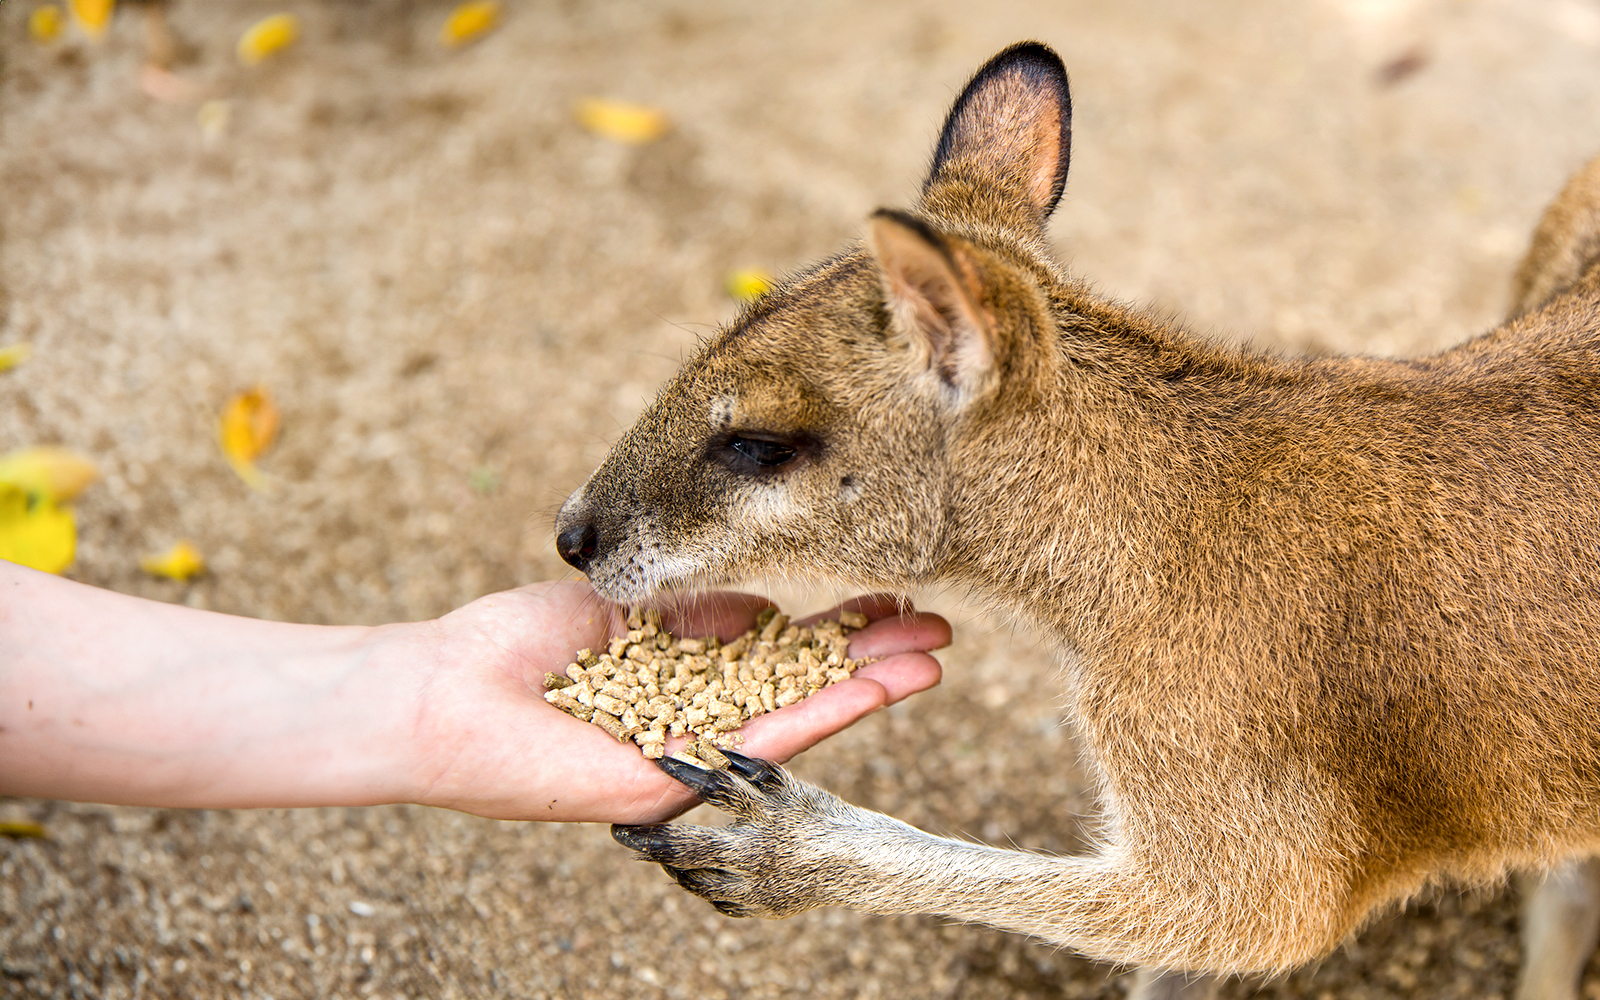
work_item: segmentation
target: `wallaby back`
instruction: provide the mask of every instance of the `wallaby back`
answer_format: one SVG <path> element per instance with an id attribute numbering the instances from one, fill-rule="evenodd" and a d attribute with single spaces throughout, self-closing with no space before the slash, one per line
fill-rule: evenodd
<path id="1" fill-rule="evenodd" d="M 1570 180 L 1555 201 L 1546 209 L 1534 234 L 1532 242 L 1517 270 L 1513 282 L 1513 304 L 1511 315 L 1516 317 L 1544 305 L 1588 276 L 1600 254 L 1600 157 L 1596 157 Z"/>
<path id="2" fill-rule="evenodd" d="M 1207 971 L 1279 970 L 1324 954 L 1375 910 L 1444 875 L 1477 880 L 1594 851 L 1600 840 L 1600 301 L 1585 285 L 1456 350 L 1416 360 L 1270 358 L 1208 344 L 1149 314 L 1094 296 L 1050 259 L 1044 227 L 1062 192 L 1070 143 L 1070 102 L 1059 58 L 1028 42 L 1001 53 L 973 79 L 948 118 L 916 210 L 877 212 L 866 241 L 785 281 L 709 342 L 664 389 L 559 517 L 558 546 L 604 596 L 620 601 L 802 568 L 833 583 L 878 589 L 958 582 L 1038 625 L 1070 652 L 1070 703 L 1103 787 L 1111 840 L 1088 859 L 1046 859 L 835 830 L 803 847 L 787 840 L 767 850 L 821 875 L 799 906 L 766 900 L 745 910 L 773 914 L 835 901 L 885 912 L 926 909 L 1040 934 L 1105 959 Z M 1519 286 L 1531 307 L 1558 258 L 1576 276 L 1587 258 L 1573 232 L 1597 233 L 1595 183 L 1585 175 Z M 871 848 L 884 864 L 843 863 Z"/>

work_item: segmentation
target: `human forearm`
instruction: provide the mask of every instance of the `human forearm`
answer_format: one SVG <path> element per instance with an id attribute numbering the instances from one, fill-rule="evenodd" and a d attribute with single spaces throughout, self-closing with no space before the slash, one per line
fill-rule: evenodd
<path id="1" fill-rule="evenodd" d="M 130 804 L 209 807 L 356 804 L 402 800 L 411 794 L 397 752 L 406 748 L 407 685 L 403 676 L 377 677 L 376 652 L 398 640 L 378 629 L 296 625 L 222 615 L 116 594 L 0 562 L 0 792 Z"/>
<path id="2" fill-rule="evenodd" d="M 622 627 L 621 613 L 580 582 L 545 583 L 489 595 L 433 621 L 360 628 L 284 624 L 203 612 L 100 590 L 0 562 L 0 792 L 123 804 L 208 808 L 423 803 L 500 818 L 642 822 L 671 815 L 693 803 L 692 796 L 628 746 L 544 702 L 543 675 L 563 669 L 576 649 L 601 646 Z M 936 616 L 904 614 L 893 600 L 865 597 L 863 608 L 874 623 L 852 638 L 852 656 L 883 658 L 805 702 L 751 721 L 749 749 L 782 760 L 877 709 L 938 682 L 939 664 L 922 652 L 948 642 L 949 626 Z M 690 634 L 736 635 L 750 625 L 764 601 L 740 595 L 713 594 L 666 614 Z"/>

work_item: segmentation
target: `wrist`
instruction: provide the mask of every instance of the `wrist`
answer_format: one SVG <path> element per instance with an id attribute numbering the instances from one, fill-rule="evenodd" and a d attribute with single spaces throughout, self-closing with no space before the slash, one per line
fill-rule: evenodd
<path id="1" fill-rule="evenodd" d="M 306 688 L 284 703 L 286 724 L 279 735 L 285 766 L 272 769 L 299 787 L 285 784 L 279 794 L 281 805 L 372 805 L 420 801 L 427 780 L 417 762 L 417 721 L 422 693 L 428 685 L 435 653 L 427 622 L 344 629 L 338 639 L 324 648 L 308 663 L 316 675 Z M 296 700 L 305 706 L 304 716 L 288 720 Z"/>
<path id="2" fill-rule="evenodd" d="M 448 805 L 433 801 L 441 772 L 438 743 L 430 725 L 431 701 L 436 696 L 443 657 L 436 620 L 375 626 L 367 630 L 356 653 L 362 676 L 361 686 L 374 696 L 363 705 L 351 706 L 360 722 L 352 727 L 343 752 L 354 754 L 354 760 L 366 760 L 367 786 L 378 796 L 373 802 Z"/>

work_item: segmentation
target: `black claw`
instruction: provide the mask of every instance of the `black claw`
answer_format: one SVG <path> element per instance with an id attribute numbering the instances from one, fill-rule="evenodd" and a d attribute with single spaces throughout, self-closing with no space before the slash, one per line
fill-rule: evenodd
<path id="1" fill-rule="evenodd" d="M 730 750 L 724 750 L 729 762 L 728 767 L 764 792 L 772 793 L 782 786 L 784 779 L 783 772 L 778 766 L 764 760 L 747 756 Z"/>
<path id="2" fill-rule="evenodd" d="M 667 757 L 656 760 L 657 765 L 670 776 L 688 787 L 704 800 L 720 807 L 725 807 L 734 800 L 734 787 L 726 772 L 701 768 Z"/>
<path id="3" fill-rule="evenodd" d="M 653 856 L 670 848 L 670 835 L 665 832 L 670 829 L 666 824 L 648 825 L 626 825 L 616 824 L 611 827 L 611 834 L 618 843 L 648 856 Z"/>
<path id="4" fill-rule="evenodd" d="M 711 906 L 726 916 L 737 918 L 745 918 L 751 916 L 752 912 L 748 907 L 735 902 L 724 900 L 708 900 Z"/>
<path id="5" fill-rule="evenodd" d="M 662 757 L 655 761 L 656 765 L 674 779 L 692 788 L 697 787 L 701 780 L 702 776 L 711 773 L 705 769 L 694 766 L 670 757 Z"/>
<path id="6" fill-rule="evenodd" d="M 735 881 L 732 873 L 720 869 L 710 868 L 676 868 L 663 864 L 663 869 L 684 889 L 695 894 L 709 899 L 712 894 L 723 894 Z"/>

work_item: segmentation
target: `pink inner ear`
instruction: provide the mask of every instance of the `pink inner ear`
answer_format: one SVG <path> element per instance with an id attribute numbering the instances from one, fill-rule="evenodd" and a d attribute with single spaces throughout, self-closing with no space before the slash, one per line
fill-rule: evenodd
<path id="1" fill-rule="evenodd" d="M 1029 145 L 1033 170 L 1029 183 L 1029 192 L 1035 205 L 1046 206 L 1052 202 L 1061 152 L 1060 143 L 1059 106 L 1053 94 L 1039 92 L 1030 103 L 1027 113 L 1031 116 L 1033 138 Z"/>
<path id="2" fill-rule="evenodd" d="M 1023 72 L 1015 71 L 996 78 L 961 109 L 961 136 L 957 141 L 958 154 L 987 163 L 990 170 L 1021 183 L 1031 203 L 1042 210 L 1053 203 L 1061 153 L 1061 104 L 1053 89 L 1032 87 Z"/>

